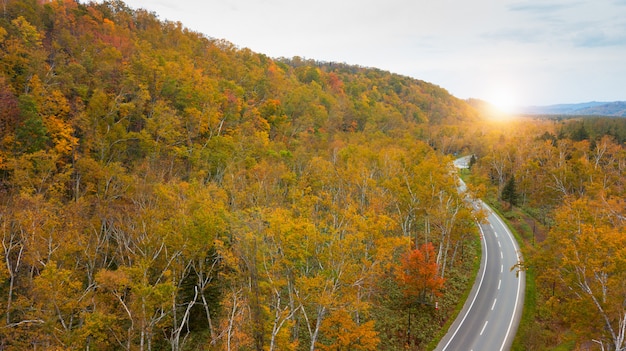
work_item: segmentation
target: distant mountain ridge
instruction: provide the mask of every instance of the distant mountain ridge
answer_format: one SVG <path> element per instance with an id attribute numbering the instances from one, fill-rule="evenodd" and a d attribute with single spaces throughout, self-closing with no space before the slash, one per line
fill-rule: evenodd
<path id="1" fill-rule="evenodd" d="M 544 106 L 537 106 L 521 107 L 516 112 L 525 114 L 538 115 L 583 115 L 603 116 L 626 117 L 626 101 L 600 102 L 594 101 L 590 102 L 571 104 L 560 104 Z"/>

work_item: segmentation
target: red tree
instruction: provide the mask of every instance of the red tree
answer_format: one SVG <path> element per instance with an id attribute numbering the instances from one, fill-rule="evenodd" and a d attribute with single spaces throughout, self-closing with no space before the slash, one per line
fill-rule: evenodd
<path id="1" fill-rule="evenodd" d="M 403 290 L 405 297 L 410 298 L 414 297 L 419 298 L 424 298 L 426 293 L 430 292 L 435 295 L 439 296 L 446 280 L 438 275 L 438 269 L 436 261 L 436 254 L 432 243 L 422 244 L 418 249 L 408 252 L 402 260 L 402 265 L 398 275 L 399 284 Z"/>

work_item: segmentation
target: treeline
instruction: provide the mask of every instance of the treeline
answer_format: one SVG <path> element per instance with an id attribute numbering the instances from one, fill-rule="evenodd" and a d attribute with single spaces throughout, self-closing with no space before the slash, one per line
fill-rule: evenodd
<path id="1" fill-rule="evenodd" d="M 513 202 L 534 219 L 533 224 L 526 224 L 528 248 L 523 266 L 531 272 L 536 288 L 533 322 L 520 331 L 520 349 L 530 350 L 551 348 L 621 350 L 625 348 L 626 320 L 624 309 L 626 302 L 626 205 L 626 146 L 615 137 L 624 126 L 624 120 L 608 118 L 575 119 L 564 121 L 531 120 L 523 118 L 481 136 L 486 141 L 485 148 L 478 150 L 473 168 L 474 185 L 482 185 L 492 199 L 500 199 L 507 209 Z"/>
<path id="2" fill-rule="evenodd" d="M 367 68 L 290 59 L 275 60 L 186 29 L 180 23 L 164 22 L 145 10 L 132 10 L 120 1 L 84 4 L 74 1 L 7 0 L 0 10 L 0 230 L 2 238 L 0 277 L 0 348 L 8 350 L 41 349 L 154 350 L 158 349 L 291 350 L 357 350 L 420 348 L 431 342 L 458 302 L 459 294 L 473 279 L 469 274 L 478 249 L 474 215 L 459 196 L 447 153 L 461 151 L 466 144 L 462 125 L 477 120 L 476 111 L 440 88 L 417 80 Z"/>
<path id="3" fill-rule="evenodd" d="M 605 136 L 609 136 L 617 142 L 621 144 L 626 143 L 626 118 L 620 117 L 583 117 L 564 121 L 559 129 L 557 133 L 557 137 L 564 138 L 568 138 L 576 141 L 589 140 L 592 144 L 599 140 Z"/>

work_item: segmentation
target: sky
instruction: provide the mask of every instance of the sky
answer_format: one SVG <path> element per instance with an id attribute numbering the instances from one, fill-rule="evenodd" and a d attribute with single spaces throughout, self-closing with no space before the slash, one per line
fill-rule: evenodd
<path id="1" fill-rule="evenodd" d="M 626 100 L 626 0 L 306 0 L 124 0 L 132 9 L 143 8 L 156 14 L 161 20 L 180 21 L 183 26 L 212 38 L 224 39 L 241 48 L 247 48 L 273 58 L 298 56 L 309 59 L 373 67 L 427 81 L 445 89 L 458 98 L 481 98 L 504 108 L 565 103 Z"/>

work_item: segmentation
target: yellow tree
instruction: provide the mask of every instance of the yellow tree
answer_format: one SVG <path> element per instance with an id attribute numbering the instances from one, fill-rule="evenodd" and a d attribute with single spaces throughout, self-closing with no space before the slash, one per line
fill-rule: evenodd
<path id="1" fill-rule="evenodd" d="M 70 125 L 69 121 L 71 109 L 68 101 L 59 89 L 49 89 L 43 84 L 38 76 L 34 76 L 29 83 L 32 96 L 36 103 L 38 113 L 41 117 L 44 126 L 51 142 L 51 148 L 58 154 L 66 158 L 70 156 L 72 150 L 78 143 L 78 139 L 74 135 L 74 128 Z"/>
<path id="2" fill-rule="evenodd" d="M 358 326 L 353 332 L 362 332 L 364 338 L 368 331 L 366 325 L 371 307 L 372 291 L 376 289 L 377 280 L 388 267 L 399 245 L 406 245 L 406 241 L 396 239 L 397 224 L 387 214 L 389 195 L 377 184 L 381 182 L 378 156 L 366 147 L 353 146 L 343 147 L 341 143 L 337 143 L 337 149 L 331 150 L 327 160 L 319 157 L 312 158 L 299 185 L 303 196 L 297 200 L 296 212 L 305 217 L 315 225 L 313 232 L 306 237 L 308 256 L 306 264 L 299 269 L 294 290 L 298 302 L 302 307 L 299 313 L 308 332 L 309 345 L 311 350 L 337 337 L 335 328 L 324 327 L 325 319 L 338 313 L 351 319 L 341 318 L 332 323 L 343 321 L 347 329 L 351 322 Z"/>
<path id="3" fill-rule="evenodd" d="M 551 261 L 552 268 L 548 267 L 540 276 L 548 278 L 555 276 L 559 279 L 563 306 L 556 305 L 564 315 L 564 319 L 570 323 L 580 341 L 595 341 L 610 349 L 621 350 L 626 346 L 626 314 L 623 307 L 626 302 L 626 294 L 623 283 L 626 279 L 626 237 L 623 233 L 625 229 L 623 219 L 616 223 L 601 202 L 585 197 L 578 199 L 570 199 L 556 212 L 556 226 L 551 230 L 545 252 L 554 257 Z"/>
<path id="4" fill-rule="evenodd" d="M 182 182 L 159 189 L 161 201 L 175 208 L 168 219 L 177 230 L 173 230 L 167 243 L 168 250 L 178 250 L 180 254 L 175 257 L 171 264 L 172 280 L 178 291 L 171 296 L 172 305 L 180 306 L 172 310 L 170 341 L 173 350 L 178 350 L 184 347 L 192 328 L 196 330 L 208 330 L 211 344 L 215 344 L 218 337 L 216 312 L 220 302 L 215 296 L 221 294 L 220 287 L 222 283 L 219 276 L 223 270 L 233 268 L 227 266 L 223 244 L 227 216 L 225 207 L 226 197 L 223 191 L 212 184 L 187 183 Z"/>
<path id="5" fill-rule="evenodd" d="M 90 290 L 85 291 L 77 271 L 57 267 L 56 261 L 49 261 L 41 274 L 33 280 L 32 304 L 35 309 L 33 316 L 43 322 L 41 331 L 66 347 L 79 347 L 83 344 L 78 337 L 80 328 L 89 302 Z"/>
<path id="6" fill-rule="evenodd" d="M 324 321 L 322 325 L 323 336 L 319 346 L 319 350 L 330 351 L 349 351 L 353 350 L 368 351 L 376 350 L 380 341 L 377 333 L 375 330 L 375 321 L 371 320 L 358 325 L 346 310 L 337 310 L 330 313 Z"/>
<path id="7" fill-rule="evenodd" d="M 289 211 L 282 209 L 270 210 L 267 216 L 268 227 L 265 231 L 264 240 L 265 244 L 261 254 L 262 268 L 261 272 L 266 283 L 267 306 L 270 310 L 266 311 L 271 327 L 269 347 L 270 350 L 285 349 L 293 349 L 297 344 L 289 334 L 289 330 L 295 325 L 295 315 L 303 306 L 298 303 L 296 295 L 297 287 L 296 282 L 297 276 L 301 274 L 303 268 L 310 264 L 310 257 L 313 247 L 308 239 L 316 235 L 314 226 L 304 218 L 294 217 Z"/>

